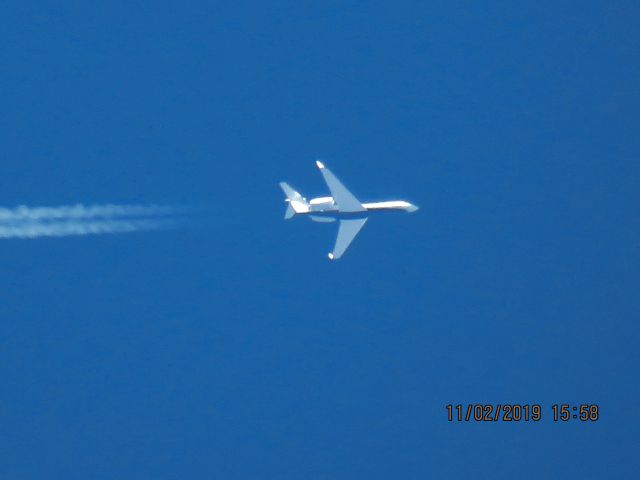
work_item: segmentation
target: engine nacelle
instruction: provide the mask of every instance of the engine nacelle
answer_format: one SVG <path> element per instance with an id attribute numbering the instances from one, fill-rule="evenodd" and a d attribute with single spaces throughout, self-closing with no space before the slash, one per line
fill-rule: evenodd
<path id="1" fill-rule="evenodd" d="M 335 203 L 333 197 L 316 197 L 318 198 L 311 199 L 309 203 L 311 211 L 317 211 L 330 210 L 335 207 Z"/>
<path id="2" fill-rule="evenodd" d="M 310 215 L 311 220 L 315 222 L 328 223 L 335 222 L 336 218 L 328 216 L 327 216 Z"/>

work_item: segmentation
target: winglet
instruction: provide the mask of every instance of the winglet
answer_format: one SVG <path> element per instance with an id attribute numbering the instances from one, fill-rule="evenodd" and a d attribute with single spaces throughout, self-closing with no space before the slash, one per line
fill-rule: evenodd
<path id="1" fill-rule="evenodd" d="M 317 159 L 316 164 L 319 169 L 324 169 L 325 167 L 323 163 Z"/>

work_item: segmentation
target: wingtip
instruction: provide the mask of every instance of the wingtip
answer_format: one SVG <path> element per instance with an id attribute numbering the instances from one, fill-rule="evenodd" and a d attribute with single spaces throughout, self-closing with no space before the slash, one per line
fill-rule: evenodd
<path id="1" fill-rule="evenodd" d="M 325 168 L 324 164 L 320 161 L 318 160 L 317 159 L 316 164 L 319 169 L 321 169 Z"/>

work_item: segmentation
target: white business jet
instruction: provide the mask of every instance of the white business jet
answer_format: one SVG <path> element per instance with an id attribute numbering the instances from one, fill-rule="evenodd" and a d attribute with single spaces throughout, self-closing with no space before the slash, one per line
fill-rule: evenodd
<path id="1" fill-rule="evenodd" d="M 322 222 L 330 222 L 339 221 L 339 230 L 333 251 L 328 254 L 330 260 L 339 259 L 365 224 L 371 212 L 386 211 L 396 211 L 415 212 L 418 207 L 404 200 L 399 200 L 365 203 L 361 203 L 322 162 L 317 161 L 316 165 L 320 170 L 332 196 L 314 198 L 309 201 L 285 182 L 281 182 L 280 186 L 286 195 L 287 208 L 285 214 L 285 219 L 289 219 L 296 215 L 308 215 L 313 221 Z"/>

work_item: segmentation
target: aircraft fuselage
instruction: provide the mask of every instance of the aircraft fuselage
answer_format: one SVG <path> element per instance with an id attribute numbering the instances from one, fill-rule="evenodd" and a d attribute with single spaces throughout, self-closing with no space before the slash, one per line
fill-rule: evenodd
<path id="1" fill-rule="evenodd" d="M 374 211 L 396 211 L 415 212 L 418 207 L 404 200 L 397 200 L 362 203 L 348 190 L 322 162 L 317 160 L 316 164 L 323 176 L 332 196 L 318 197 L 308 201 L 298 192 L 285 182 L 281 182 L 280 186 L 285 194 L 288 205 L 285 214 L 285 219 L 290 219 L 297 215 L 308 215 L 311 220 L 318 222 L 332 222 L 339 220 L 338 234 L 333 251 L 328 254 L 330 261 L 340 258 L 357 234 L 367 221 L 369 214 Z"/>
<path id="2" fill-rule="evenodd" d="M 308 207 L 308 211 L 304 212 L 299 212 L 299 214 L 307 214 L 311 216 L 314 221 L 316 216 L 340 218 L 347 217 L 351 218 L 367 216 L 369 212 L 378 211 L 397 211 L 414 212 L 419 208 L 406 201 L 401 200 L 361 203 L 366 211 L 358 212 L 342 212 L 332 197 L 320 197 L 310 200 Z"/>

